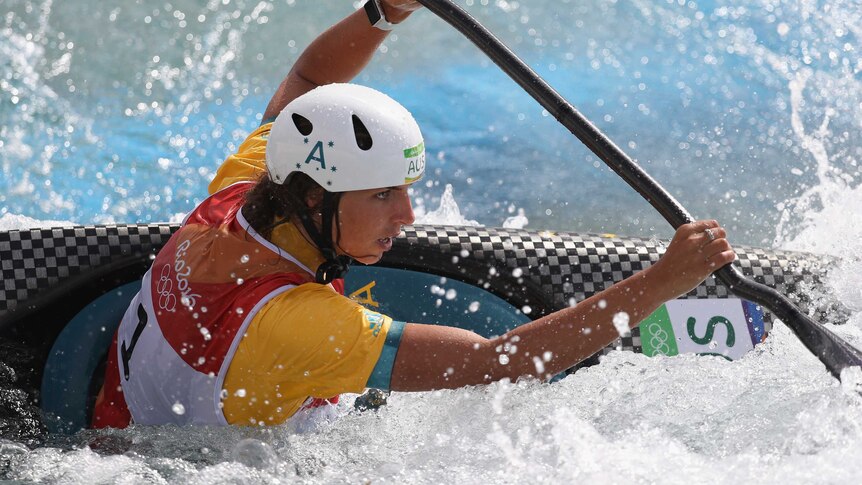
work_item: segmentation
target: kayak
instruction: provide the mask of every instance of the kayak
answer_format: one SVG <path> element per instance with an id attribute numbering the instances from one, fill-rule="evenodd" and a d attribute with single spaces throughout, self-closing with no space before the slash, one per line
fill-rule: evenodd
<path id="1" fill-rule="evenodd" d="M 369 308 L 402 321 L 459 326 L 490 338 L 531 320 L 574 304 L 657 262 L 667 242 L 653 238 L 465 226 L 412 226 L 406 227 L 381 262 L 373 266 L 353 265 L 345 277 L 345 294 Z M 101 387 L 107 351 L 122 316 L 156 254 L 180 225 L 164 223 L 42 228 L 0 232 L 0 266 L 3 278 L 0 295 L 0 342 L 22 349 L 30 358 L 27 378 L 18 383 L 37 400 L 49 431 L 71 433 L 87 426 L 96 394 Z M 773 322 L 767 309 L 732 296 L 724 284 L 710 277 L 686 296 L 666 303 L 630 332 L 622 324 L 619 340 L 579 366 L 597 364 L 599 355 L 617 349 L 666 356 L 682 353 L 711 354 L 734 360 L 765 339 Z M 738 246 L 736 266 L 747 276 L 786 295 L 809 314 L 840 315 L 846 312 L 837 301 L 809 296 L 820 288 L 833 261 L 821 255 Z"/>

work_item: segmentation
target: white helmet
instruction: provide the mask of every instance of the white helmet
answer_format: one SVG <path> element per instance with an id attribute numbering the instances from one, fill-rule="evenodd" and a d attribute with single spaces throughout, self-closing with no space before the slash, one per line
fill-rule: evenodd
<path id="1" fill-rule="evenodd" d="M 425 164 L 424 142 L 417 123 L 405 108 L 388 96 L 371 88 L 350 84 L 330 84 L 316 88 L 290 102 L 277 117 L 270 132 L 266 153 L 266 160 L 270 179 L 282 185 L 294 171 L 305 173 L 329 192 L 339 192 L 398 186 L 418 181 L 424 174 Z"/>

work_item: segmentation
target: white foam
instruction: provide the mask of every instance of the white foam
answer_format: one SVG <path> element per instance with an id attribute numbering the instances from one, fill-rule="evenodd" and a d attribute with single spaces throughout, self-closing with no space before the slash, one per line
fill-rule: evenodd
<path id="1" fill-rule="evenodd" d="M 0 231 L 4 231 L 22 229 L 72 226 L 76 224 L 69 221 L 39 220 L 22 215 L 12 214 L 7 213 L 0 216 Z"/>
<path id="2" fill-rule="evenodd" d="M 438 208 L 432 211 L 424 213 L 417 212 L 416 217 L 416 224 L 435 225 L 453 225 L 476 226 L 480 225 L 477 221 L 466 219 L 461 213 L 453 194 L 453 188 L 451 184 L 447 184 L 440 199 L 440 204 Z"/>
<path id="3" fill-rule="evenodd" d="M 506 218 L 502 224 L 502 228 L 518 229 L 522 229 L 526 227 L 530 220 L 526 217 L 524 209 L 518 207 L 517 215 Z"/>
<path id="4" fill-rule="evenodd" d="M 819 482 L 824 476 L 846 484 L 862 481 L 862 470 L 848 465 L 862 459 L 862 415 L 858 398 L 848 395 L 786 329 L 778 328 L 770 340 L 739 361 L 729 362 L 721 358 L 688 356 L 650 358 L 626 352 L 611 352 L 600 366 L 585 369 L 557 383 L 524 382 L 427 393 L 395 393 L 381 411 L 348 415 L 309 434 L 296 434 L 287 427 L 263 428 L 201 428 L 145 427 L 99 433 L 128 440 L 131 449 L 122 456 L 99 456 L 85 449 L 61 453 L 49 448 L 16 455 L 9 478 L 52 482 L 89 473 L 105 481 L 147 480 L 200 483 L 211 480 L 221 483 L 239 479 L 267 482 L 300 480 L 304 483 L 358 482 L 419 483 L 628 483 L 635 482 L 690 483 L 708 476 L 711 483 L 791 483 Z"/>

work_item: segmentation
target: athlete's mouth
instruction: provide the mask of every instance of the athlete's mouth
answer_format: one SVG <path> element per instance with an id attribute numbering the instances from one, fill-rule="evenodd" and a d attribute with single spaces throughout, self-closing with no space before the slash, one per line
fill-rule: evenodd
<path id="1" fill-rule="evenodd" d="M 390 248 L 393 243 L 395 239 L 401 233 L 391 236 L 383 238 L 379 238 L 378 241 L 381 245 L 383 245 L 387 247 L 387 249 Z"/>

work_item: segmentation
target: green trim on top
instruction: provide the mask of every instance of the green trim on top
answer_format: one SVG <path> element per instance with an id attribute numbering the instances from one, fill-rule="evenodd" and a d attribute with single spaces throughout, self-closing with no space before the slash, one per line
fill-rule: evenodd
<path id="1" fill-rule="evenodd" d="M 390 387 L 392 371 L 400 342 L 406 323 L 399 321 L 392 321 L 383 348 L 376 364 L 367 382 L 366 387 L 388 391 Z"/>
<path id="2" fill-rule="evenodd" d="M 275 117 L 271 118 L 263 119 L 259 126 L 262 126 L 269 123 L 273 123 L 274 122 L 276 118 Z"/>
<path id="3" fill-rule="evenodd" d="M 424 142 L 420 142 L 420 144 L 410 148 L 404 150 L 404 158 L 413 158 L 419 155 L 424 152 L 425 147 L 424 146 Z"/>

